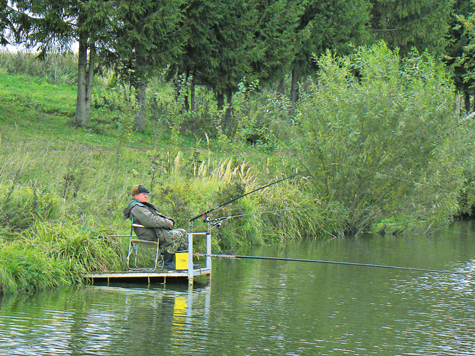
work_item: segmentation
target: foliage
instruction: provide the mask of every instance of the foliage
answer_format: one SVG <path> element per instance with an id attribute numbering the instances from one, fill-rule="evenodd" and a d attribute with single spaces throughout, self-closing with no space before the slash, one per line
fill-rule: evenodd
<path id="1" fill-rule="evenodd" d="M 471 1 L 471 11 L 469 14 L 469 10 L 465 9 L 465 13 L 459 14 L 458 18 L 459 24 L 455 29 L 463 30 L 462 35 L 462 45 L 463 49 L 457 58 L 455 64 L 463 70 L 462 78 L 465 85 L 469 87 L 466 89 L 472 92 L 475 90 L 475 62 L 474 58 L 475 48 L 475 2 Z M 468 3 L 464 6 L 468 7 Z M 471 108 L 466 108 L 470 110 Z"/>
<path id="2" fill-rule="evenodd" d="M 451 19 L 449 36 L 450 38 L 450 42 L 447 48 L 447 53 L 444 59 L 444 61 L 453 75 L 455 86 L 464 96 L 465 106 L 463 109 L 467 112 L 471 109 L 469 95 L 475 91 L 475 88 L 473 88 L 474 80 L 469 77 L 469 73 L 474 70 L 469 66 L 464 64 L 466 58 L 467 60 L 470 54 L 465 52 L 466 48 L 470 41 L 468 28 L 464 28 L 464 22 L 467 23 L 465 18 L 469 17 L 473 7 L 471 3 L 465 0 L 457 0 L 454 6 L 454 10 Z"/>
<path id="3" fill-rule="evenodd" d="M 312 56 L 323 54 L 327 50 L 333 50 L 340 54 L 347 54 L 351 49 L 351 44 L 356 45 L 367 43 L 370 39 L 370 33 L 367 25 L 370 18 L 371 3 L 366 0 L 360 0 L 349 3 L 343 0 L 333 1 L 332 2 L 313 0 L 306 3 L 305 12 L 301 18 L 299 28 L 302 32 L 300 40 L 300 49 L 293 66 L 294 69 L 300 69 L 303 75 L 307 75 L 315 70 L 315 64 L 312 60 Z"/>
<path id="4" fill-rule="evenodd" d="M 417 48 L 420 52 L 427 51 L 438 57 L 445 53 L 445 48 L 448 44 L 448 40 L 447 36 L 451 20 L 451 16 L 455 0 L 443 0 L 435 2 L 431 0 L 371 0 L 372 5 L 372 12 L 371 27 L 375 32 L 378 40 L 384 40 L 391 49 L 399 48 L 401 53 L 406 54 L 410 52 L 413 48 Z"/>
<path id="5" fill-rule="evenodd" d="M 466 130 L 456 123 L 453 111 L 454 89 L 445 71 L 430 55 L 413 52 L 409 58 L 401 60 L 397 52 L 391 52 L 383 42 L 370 48 L 364 47 L 355 51 L 354 55 L 343 57 L 336 56 L 329 52 L 317 59 L 320 68 L 318 80 L 299 106 L 299 126 L 294 126 L 295 148 L 311 172 L 315 184 L 314 191 L 323 192 L 329 204 L 338 206 L 344 220 L 338 229 L 347 234 L 359 234 L 367 229 L 374 220 L 389 216 L 405 216 L 411 220 L 426 220 L 430 222 L 448 222 L 458 210 L 458 194 L 463 184 L 463 162 L 472 155 L 464 148 L 462 138 L 468 139 Z"/>

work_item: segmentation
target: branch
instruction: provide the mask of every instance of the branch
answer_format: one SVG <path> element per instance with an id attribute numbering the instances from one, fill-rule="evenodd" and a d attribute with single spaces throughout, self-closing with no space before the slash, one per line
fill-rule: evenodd
<path id="1" fill-rule="evenodd" d="M 459 124 L 463 124 L 465 121 L 475 118 L 475 111 L 471 113 L 464 118 L 459 122 Z"/>

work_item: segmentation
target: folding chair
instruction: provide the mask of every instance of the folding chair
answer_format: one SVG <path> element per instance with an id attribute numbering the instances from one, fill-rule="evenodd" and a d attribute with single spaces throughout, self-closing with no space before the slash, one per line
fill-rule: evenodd
<path id="1" fill-rule="evenodd" d="M 157 265 L 161 263 L 163 269 L 163 257 L 162 252 L 159 245 L 159 241 L 154 241 L 142 240 L 134 238 L 134 227 L 145 227 L 139 224 L 134 224 L 132 216 L 131 232 L 130 232 L 128 253 L 127 256 L 127 266 L 129 270 L 146 271 L 154 271 L 157 269 Z M 138 246 L 141 246 L 155 249 L 155 254 L 154 263 L 153 267 L 137 267 L 138 251 Z M 131 263 L 130 258 L 133 251 L 134 253 L 133 266 Z"/>

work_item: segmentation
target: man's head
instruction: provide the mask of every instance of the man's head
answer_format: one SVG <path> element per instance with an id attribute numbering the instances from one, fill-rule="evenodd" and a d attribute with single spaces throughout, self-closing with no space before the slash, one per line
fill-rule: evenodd
<path id="1" fill-rule="evenodd" d="M 148 201 L 148 193 L 151 193 L 142 185 L 135 185 L 132 190 L 131 195 L 138 201 L 143 203 Z"/>

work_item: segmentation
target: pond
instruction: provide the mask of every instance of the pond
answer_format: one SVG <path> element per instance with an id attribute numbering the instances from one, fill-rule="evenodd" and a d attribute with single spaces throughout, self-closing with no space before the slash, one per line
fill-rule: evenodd
<path id="1" fill-rule="evenodd" d="M 326 241 L 288 242 L 283 246 L 263 246 L 239 252 L 246 255 L 339 261 L 432 269 L 463 273 L 442 273 L 349 265 L 249 259 L 213 259 L 211 283 L 192 287 L 179 284 L 84 286 L 47 291 L 30 295 L 13 295 L 0 297 L 0 355 L 323 355 L 469 355 L 475 348 L 475 320 L 474 279 L 470 273 L 475 265 L 475 225 L 471 222 L 458 222 L 429 236 L 407 232 L 400 236 L 369 235 L 358 239 L 330 239 Z"/>

